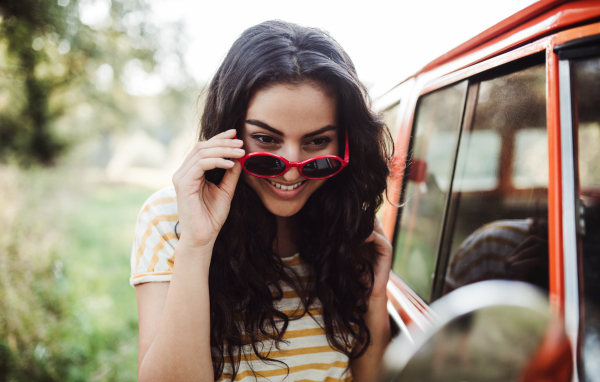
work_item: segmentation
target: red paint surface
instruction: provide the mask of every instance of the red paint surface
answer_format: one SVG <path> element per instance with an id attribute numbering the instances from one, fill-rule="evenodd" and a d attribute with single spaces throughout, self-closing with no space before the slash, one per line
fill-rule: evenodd
<path id="1" fill-rule="evenodd" d="M 550 302 L 555 313 L 562 315 L 564 306 L 563 238 L 562 233 L 562 176 L 561 157 L 560 124 L 559 82 L 558 71 L 558 57 L 553 51 L 553 45 L 547 49 L 547 121 L 549 168 L 548 203 L 549 273 L 549 292 Z"/>

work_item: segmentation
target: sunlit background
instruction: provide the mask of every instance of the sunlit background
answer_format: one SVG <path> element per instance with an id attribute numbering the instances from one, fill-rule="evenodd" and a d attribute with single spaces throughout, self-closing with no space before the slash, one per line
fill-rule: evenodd
<path id="1" fill-rule="evenodd" d="M 170 178 L 196 139 L 198 115 L 202 107 L 201 93 L 235 38 L 246 28 L 268 19 L 281 19 L 328 30 L 353 58 L 360 77 L 375 98 L 433 59 L 530 4 L 532 0 L 508 0 L 497 2 L 469 0 L 453 1 L 283 1 L 102 0 L 0 0 L 0 273 L 0 381 L 135 381 L 137 360 L 137 314 L 134 289 L 129 286 L 129 255 L 137 212 L 144 201 L 155 189 L 170 185 Z"/>

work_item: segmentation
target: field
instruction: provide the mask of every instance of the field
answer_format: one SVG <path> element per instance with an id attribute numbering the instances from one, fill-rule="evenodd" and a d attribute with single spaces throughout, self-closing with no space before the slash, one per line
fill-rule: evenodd
<path id="1" fill-rule="evenodd" d="M 0 381 L 135 381 L 137 360 L 137 314 L 135 291 L 129 284 L 129 258 L 135 221 L 141 205 L 153 190 L 147 188 L 85 181 L 84 172 L 66 168 L 19 170 L 9 167 L 0 167 L 0 268 L 3 274 L 0 283 Z"/>

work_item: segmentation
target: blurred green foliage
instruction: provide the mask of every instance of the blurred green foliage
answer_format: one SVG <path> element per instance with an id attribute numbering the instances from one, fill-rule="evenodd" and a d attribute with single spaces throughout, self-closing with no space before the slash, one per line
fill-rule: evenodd
<path id="1" fill-rule="evenodd" d="M 102 172 L 115 153 L 115 136 L 131 134 L 141 129 L 168 147 L 172 139 L 184 130 L 198 87 L 186 70 L 183 59 L 187 39 L 179 23 L 155 24 L 149 3 L 145 0 L 0 0 L 0 272 L 0 381 L 135 381 L 137 377 L 137 315 L 134 289 L 129 286 L 129 254 L 133 238 L 133 229 L 140 206 L 153 191 L 142 187 L 88 182 L 87 178 Z M 155 86 L 149 91 L 139 84 Z"/>
<path id="2" fill-rule="evenodd" d="M 97 185 L 82 183 L 72 177 L 70 170 L 64 168 L 19 170 L 14 167 L 0 166 L 0 212 L 0 268 L 3 274 L 0 280 L 0 381 L 135 381 L 137 377 L 137 315 L 134 289 L 129 286 L 129 253 L 132 242 L 133 225 L 141 206 L 151 191 L 142 187 Z"/>
<path id="3" fill-rule="evenodd" d="M 21 0 L 0 0 L 0 162 L 16 162 L 24 167 L 39 163 L 46 165 L 52 164 L 74 144 L 90 138 L 105 135 L 109 132 L 125 129 L 139 119 L 140 112 L 135 109 L 136 97 L 127 92 L 128 82 L 140 71 L 151 74 L 160 71 L 166 79 L 161 97 L 171 100 L 164 105 L 172 116 L 181 114 L 181 108 L 190 103 L 185 100 L 185 87 L 194 85 L 183 64 L 182 53 L 185 49 L 185 38 L 180 24 L 158 25 L 151 23 L 151 8 L 145 0 Z"/>

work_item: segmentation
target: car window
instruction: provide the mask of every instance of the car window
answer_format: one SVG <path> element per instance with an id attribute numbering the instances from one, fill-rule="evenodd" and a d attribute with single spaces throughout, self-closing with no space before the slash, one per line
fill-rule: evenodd
<path id="1" fill-rule="evenodd" d="M 399 228 L 396 232 L 393 270 L 399 275 L 426 301 L 430 300 L 430 295 L 447 199 L 468 83 L 464 81 L 453 86 L 442 89 L 422 97 L 417 108 L 410 158 L 407 169 L 407 182 L 403 196 L 404 205 L 400 215 Z"/>
<path id="2" fill-rule="evenodd" d="M 512 183 L 515 188 L 520 189 L 526 189 L 538 187 L 546 187 L 548 183 L 548 172 L 542 170 L 548 167 L 548 150 L 547 133 L 545 128 L 526 128 L 516 132 L 515 137 L 514 167 L 512 177 Z"/>
<path id="3" fill-rule="evenodd" d="M 400 101 L 393 104 L 384 110 L 384 120 L 392 136 L 395 137 L 395 133 L 397 128 L 397 118 L 400 105 Z"/>
<path id="4" fill-rule="evenodd" d="M 576 143 L 577 147 L 574 151 L 577 155 L 579 186 L 579 199 L 580 213 L 585 225 L 578 230 L 580 241 L 579 250 L 582 263 L 584 305 L 582 310 L 584 339 L 583 354 L 584 368 L 587 380 L 595 380 L 600 374 L 600 366 L 597 361 L 600 353 L 600 57 L 572 61 L 572 68 L 576 111 L 574 115 L 574 125 L 577 138 Z"/>
<path id="5" fill-rule="evenodd" d="M 454 191 L 470 192 L 475 191 L 494 190 L 498 185 L 498 179 L 496 175 L 496 171 L 500 155 L 501 141 L 501 136 L 497 131 L 489 130 L 477 130 L 472 132 L 462 140 L 463 144 L 468 141 L 468 145 L 476 157 L 481 160 L 469 163 L 463 162 L 467 159 L 466 155 L 456 158 L 461 161 L 457 163 L 457 168 L 462 170 L 460 182 L 453 184 Z"/>
<path id="6" fill-rule="evenodd" d="M 476 93 L 476 97 L 469 96 L 473 101 L 471 118 L 465 115 L 465 124 L 460 138 L 443 247 L 441 253 L 447 257 L 443 294 L 465 285 L 489 279 L 509 279 L 525 281 L 548 288 L 547 196 L 548 178 L 548 146 L 546 128 L 546 97 L 545 64 L 540 64 L 472 84 L 468 90 Z"/>

